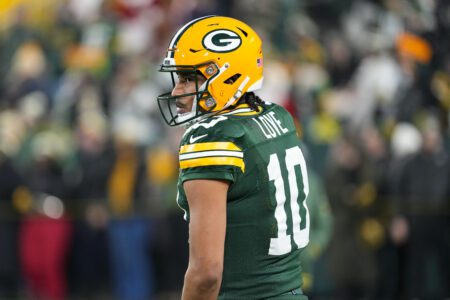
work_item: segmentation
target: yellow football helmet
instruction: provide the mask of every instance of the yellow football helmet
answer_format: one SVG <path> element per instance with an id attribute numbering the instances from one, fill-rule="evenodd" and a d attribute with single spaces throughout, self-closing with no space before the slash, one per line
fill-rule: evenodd
<path id="1" fill-rule="evenodd" d="M 236 104 L 243 94 L 261 88 L 263 79 L 263 65 L 262 42 L 256 32 L 246 24 L 233 18 L 217 16 L 206 16 L 191 21 L 180 28 L 171 41 L 165 58 L 159 72 L 171 72 L 174 87 L 176 73 L 191 73 L 195 75 L 201 73 L 207 80 L 200 86 L 196 83 L 196 92 L 194 93 L 172 96 L 170 92 L 158 96 L 158 104 L 165 121 L 172 126 L 199 120 L 202 116 L 209 115 L 219 112 Z M 195 96 L 191 112 L 180 115 L 176 113 L 175 102 L 179 97 Z"/>

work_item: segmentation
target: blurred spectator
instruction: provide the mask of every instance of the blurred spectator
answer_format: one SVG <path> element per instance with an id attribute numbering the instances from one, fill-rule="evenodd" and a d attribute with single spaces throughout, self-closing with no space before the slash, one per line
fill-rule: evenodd
<path id="1" fill-rule="evenodd" d="M 150 255 L 151 245 L 152 223 L 148 218 L 138 217 L 120 220 L 112 220 L 109 225 L 108 232 L 109 247 L 111 255 L 111 264 L 110 268 L 112 273 L 113 290 L 115 295 L 118 299 L 151 299 L 153 295 L 155 287 L 153 262 Z"/>
<path id="2" fill-rule="evenodd" d="M 431 92 L 429 68 L 428 64 L 432 55 L 432 50 L 428 42 L 417 36 L 406 33 L 399 36 L 397 43 L 397 49 L 399 60 L 399 64 L 402 71 L 402 78 L 401 87 L 397 96 L 397 102 L 395 108 L 395 120 L 413 123 L 423 108 L 432 109 L 437 108 L 438 102 Z"/>
<path id="3" fill-rule="evenodd" d="M 107 179 L 112 167 L 112 151 L 107 137 L 106 124 L 100 115 L 90 112 L 80 115 L 77 133 L 78 148 L 75 154 L 75 163 L 71 170 L 72 184 L 72 199 L 77 205 L 78 209 L 74 209 L 77 218 L 74 222 L 74 234 L 71 261 L 71 277 L 73 293 L 82 299 L 86 298 L 95 299 L 102 296 L 110 295 L 110 270 L 109 266 L 110 258 L 107 235 L 107 229 L 109 217 L 106 200 L 107 188 Z"/>
<path id="4" fill-rule="evenodd" d="M 27 130 L 25 124 L 21 115 L 13 110 L 5 110 L 0 112 L 0 298 L 13 299 L 18 296 L 20 283 L 22 278 L 20 270 L 19 257 L 18 239 L 20 223 L 19 214 L 22 211 L 27 209 L 31 202 L 31 195 L 25 183 L 25 179 L 19 171 L 15 163 L 14 159 L 20 148 Z"/>
<path id="5" fill-rule="evenodd" d="M 16 202 L 21 191 L 25 192 L 23 185 L 23 180 L 14 167 L 10 158 L 5 154 L 4 149 L 0 149 L 0 235 L 0 298 L 16 298 L 19 285 L 19 267 L 17 250 L 18 238 L 17 240 L 19 223 L 17 219 L 17 212 L 14 208 L 13 202 L 15 196 Z"/>
<path id="6" fill-rule="evenodd" d="M 327 69 L 330 75 L 330 80 L 332 85 L 337 87 L 341 87 L 346 85 L 350 79 L 353 73 L 355 68 L 356 60 L 355 56 L 351 50 L 349 45 L 346 43 L 345 36 L 335 31 L 331 31 L 328 35 L 325 40 L 325 44 L 327 52 L 328 57 L 327 62 Z"/>
<path id="7" fill-rule="evenodd" d="M 43 208 L 51 216 L 39 215 L 31 215 L 24 220 L 21 226 L 19 236 L 20 260 L 22 267 L 23 276 L 28 290 L 29 296 L 33 298 L 54 299 L 64 299 L 68 296 L 66 273 L 65 267 L 71 240 L 72 226 L 67 219 L 61 216 L 63 207 L 60 199 L 48 195 L 38 201 L 42 201 Z"/>
<path id="8" fill-rule="evenodd" d="M 30 144 L 30 152 L 31 156 L 26 167 L 26 182 L 32 196 L 33 204 L 22 222 L 19 235 L 20 260 L 26 285 L 31 297 L 50 299 L 63 299 L 67 297 L 66 262 L 72 237 L 72 225 L 67 216 L 66 208 L 63 201 L 67 200 L 68 188 L 64 179 L 61 161 L 62 155 L 66 154 L 68 143 L 61 131 L 44 130 L 32 136 Z"/>
<path id="9" fill-rule="evenodd" d="M 325 174 L 330 162 L 330 147 L 341 137 L 343 129 L 338 120 L 330 111 L 329 104 L 334 96 L 331 91 L 329 92 L 325 91 L 317 96 L 316 106 L 313 114 L 305 123 L 306 126 L 304 135 L 305 141 L 310 148 L 313 155 L 311 155 L 311 163 L 313 168 L 322 176 Z"/>
<path id="10" fill-rule="evenodd" d="M 329 198 L 334 219 L 334 224 L 329 253 L 330 270 L 335 287 L 334 299 L 359 299 L 373 296 L 375 287 L 376 275 L 376 260 L 371 243 L 377 243 L 380 235 L 380 226 L 377 221 L 367 217 L 368 211 L 374 200 L 374 186 L 370 183 L 366 182 L 363 173 L 363 158 L 355 144 L 349 137 L 344 137 L 333 146 L 332 153 L 332 164 L 327 172 L 326 182 L 327 192 Z"/>
<path id="11" fill-rule="evenodd" d="M 442 235 L 437 233 L 450 231 L 450 225 L 448 215 L 450 208 L 450 173 L 450 162 L 447 151 L 442 148 L 442 139 L 435 122 L 427 123 L 422 130 L 422 146 L 419 152 L 410 156 L 404 163 L 398 173 L 397 215 L 393 221 L 391 229 L 392 238 L 397 245 L 403 245 L 404 263 L 404 296 L 408 298 L 430 298 L 443 299 L 449 297 L 450 293 L 448 288 L 450 263 L 448 254 L 450 250 L 450 242 L 447 234 Z"/>
<path id="12" fill-rule="evenodd" d="M 392 216 L 392 204 L 389 200 L 389 189 L 388 180 L 390 157 L 387 145 L 379 129 L 375 127 L 365 127 L 359 133 L 359 139 L 362 156 L 362 164 L 361 168 L 363 184 L 358 192 L 361 203 L 363 207 L 361 211 L 363 219 L 360 229 L 361 238 L 366 247 L 373 253 L 376 263 L 376 276 L 374 292 L 371 298 L 378 299 L 391 299 L 395 297 L 395 287 L 392 283 L 392 278 L 385 276 L 392 268 L 393 263 L 392 254 L 392 249 L 388 233 L 390 221 Z"/>
<path id="13" fill-rule="evenodd" d="M 25 96 L 33 94 L 38 94 L 45 110 L 48 111 L 50 107 L 51 103 L 50 99 L 51 95 L 51 82 L 48 77 L 47 68 L 47 61 L 41 45 L 35 41 L 31 40 L 25 42 L 18 47 L 13 56 L 12 61 L 11 69 L 4 83 L 8 85 L 8 89 L 6 91 L 5 98 L 11 106 L 20 106 L 22 102 L 28 100 Z"/>
<path id="14" fill-rule="evenodd" d="M 385 51 L 378 51 L 363 58 L 354 76 L 353 81 L 355 92 L 355 102 L 352 108 L 351 119 L 353 127 L 372 126 L 378 123 L 383 122 L 383 118 L 388 118 L 394 114 L 394 110 L 396 106 L 395 100 L 399 91 L 400 85 L 403 79 L 401 71 L 395 60 L 389 52 Z M 381 121 L 376 119 L 381 117 Z"/>
<path id="15" fill-rule="evenodd" d="M 114 147 L 114 156 L 112 169 L 108 177 L 107 190 L 108 203 L 111 209 L 113 218 L 108 225 L 108 240 L 111 256 L 111 271 L 114 294 L 120 299 L 148 299 L 152 297 L 155 291 L 154 269 L 151 254 L 151 247 L 153 231 L 153 221 L 149 212 L 149 203 L 152 199 L 147 197 L 146 183 L 145 162 L 142 157 L 142 150 L 138 147 L 136 137 L 124 131 L 120 131 L 115 134 Z"/>
<path id="16" fill-rule="evenodd" d="M 405 164 L 411 156 L 418 152 L 422 143 L 422 138 L 420 132 L 413 124 L 407 123 L 397 123 L 392 131 L 390 150 L 391 156 L 388 172 L 388 184 L 390 204 L 392 208 L 391 217 L 391 223 L 389 229 L 389 243 L 384 250 L 389 264 L 388 269 L 395 279 L 390 287 L 385 286 L 392 296 L 400 299 L 405 297 L 405 279 L 407 271 L 405 268 L 405 262 L 404 245 L 403 241 L 407 227 L 404 218 L 396 218 L 396 205 L 401 197 L 399 187 L 400 174 L 403 169 Z"/>
<path id="17" fill-rule="evenodd" d="M 114 85 L 112 89 L 109 116 L 110 114 L 112 131 L 119 131 L 123 135 L 132 135 L 140 146 L 145 146 L 154 143 L 160 136 L 160 124 L 156 118 L 159 114 L 156 101 L 149 101 L 149 99 L 156 99 L 159 89 L 153 82 L 148 80 L 146 74 L 148 66 L 140 59 L 129 61 L 123 61 L 118 65 L 119 71 L 113 81 Z"/>
<path id="18" fill-rule="evenodd" d="M 107 229 L 109 218 L 109 214 L 104 204 L 96 202 L 90 202 L 86 206 L 82 206 L 84 210 L 84 214 L 80 216 L 73 222 L 74 226 L 73 243 L 70 257 L 69 274 L 71 294 L 77 299 L 106 299 L 111 297 L 111 280 L 110 261 L 111 257 L 108 245 Z"/>

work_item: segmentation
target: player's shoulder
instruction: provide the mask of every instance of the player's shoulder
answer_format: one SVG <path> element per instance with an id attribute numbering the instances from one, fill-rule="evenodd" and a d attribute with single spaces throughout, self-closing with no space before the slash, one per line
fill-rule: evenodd
<path id="1" fill-rule="evenodd" d="M 192 144 L 201 142 L 220 141 L 232 141 L 244 135 L 245 133 L 243 129 L 241 124 L 232 120 L 229 116 L 218 115 L 218 116 L 211 117 L 194 124 L 187 129 L 184 135 L 182 140 L 182 144 Z"/>
<path id="2" fill-rule="evenodd" d="M 245 168 L 244 155 L 244 148 L 239 140 L 241 133 L 235 125 L 225 116 L 214 116 L 196 123 L 187 129 L 182 139 L 179 151 L 180 170 L 184 170 L 183 174 L 196 174 L 188 178 L 213 178 L 203 176 L 212 176 L 217 179 L 235 180 L 233 172 L 244 172 Z M 229 174 L 230 167 L 233 171 Z M 235 130 L 229 128 L 233 126 Z M 186 175 L 182 177 L 187 179 Z M 205 175 L 205 172 L 210 175 Z"/>
<path id="3" fill-rule="evenodd" d="M 285 115 L 290 115 L 290 113 L 282 106 L 278 104 L 266 101 L 264 103 L 264 107 L 265 111 L 270 111 L 274 110 Z"/>
<path id="4" fill-rule="evenodd" d="M 265 102 L 265 111 L 268 112 L 272 112 L 276 113 L 276 115 L 281 117 L 284 120 L 289 123 L 289 124 L 294 126 L 294 122 L 293 117 L 289 111 L 284 107 L 278 104 L 269 102 Z"/>

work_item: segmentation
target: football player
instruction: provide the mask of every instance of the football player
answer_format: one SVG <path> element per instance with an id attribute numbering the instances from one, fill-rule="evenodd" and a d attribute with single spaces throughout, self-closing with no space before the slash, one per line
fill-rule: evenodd
<path id="1" fill-rule="evenodd" d="M 263 85 L 263 57 L 261 40 L 254 30 L 241 21 L 229 17 L 207 16 L 186 23 L 172 38 L 160 70 L 171 74 L 174 86 L 172 91 L 158 97 L 158 103 L 165 121 L 170 125 L 185 124 L 186 128 L 179 150 L 179 174 L 177 203 L 185 211 L 185 218 L 189 223 L 189 264 L 185 277 L 182 299 L 308 299 L 301 291 L 301 268 L 299 253 L 308 243 L 310 220 L 306 201 L 308 193 L 308 181 L 306 164 L 293 120 L 288 112 L 282 107 L 262 100 L 253 93 Z"/>

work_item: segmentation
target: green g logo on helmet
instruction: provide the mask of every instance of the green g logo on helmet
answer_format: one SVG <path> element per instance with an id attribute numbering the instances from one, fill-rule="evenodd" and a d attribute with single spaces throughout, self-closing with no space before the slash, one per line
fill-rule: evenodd
<path id="1" fill-rule="evenodd" d="M 216 52 L 221 53 L 226 52 L 230 52 L 240 47 L 242 43 L 240 36 L 236 33 L 230 30 L 224 29 L 219 29 L 210 32 L 203 37 L 202 43 L 204 47 L 208 50 L 212 52 Z"/>

